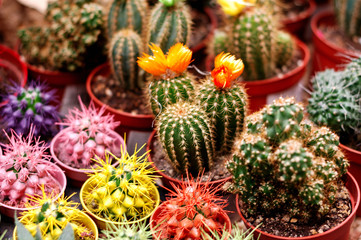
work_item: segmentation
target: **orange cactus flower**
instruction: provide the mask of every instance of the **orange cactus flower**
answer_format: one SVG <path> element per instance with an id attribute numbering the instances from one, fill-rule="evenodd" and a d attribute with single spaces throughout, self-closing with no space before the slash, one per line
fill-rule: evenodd
<path id="1" fill-rule="evenodd" d="M 215 67 L 211 73 L 215 85 L 219 88 L 227 88 L 231 86 L 232 81 L 236 79 L 243 73 L 244 67 L 243 61 L 240 59 L 236 59 L 234 55 L 230 55 L 230 53 L 223 53 L 223 52 L 216 56 L 215 61 Z"/>
<path id="2" fill-rule="evenodd" d="M 168 54 L 164 55 L 163 51 L 159 47 L 154 44 L 148 45 L 153 53 L 153 56 L 143 53 L 143 56 L 139 58 L 137 62 L 139 66 L 149 73 L 155 76 L 159 76 L 164 75 L 167 77 L 176 75 L 177 76 L 183 73 L 191 62 L 192 52 L 189 48 L 181 43 L 177 43 L 169 49 Z"/>

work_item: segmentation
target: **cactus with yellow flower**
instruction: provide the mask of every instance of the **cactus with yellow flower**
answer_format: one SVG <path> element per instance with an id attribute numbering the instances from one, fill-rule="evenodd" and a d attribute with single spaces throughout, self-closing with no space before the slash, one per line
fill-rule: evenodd
<path id="1" fill-rule="evenodd" d="M 130 155 L 126 152 L 122 150 L 122 156 L 119 158 L 110 153 L 106 154 L 105 159 L 95 159 L 98 164 L 93 173 L 89 174 L 90 177 L 81 189 L 81 199 L 84 208 L 99 217 L 106 220 L 116 222 L 121 222 L 125 220 L 130 221 L 134 221 L 143 220 L 150 215 L 159 203 L 159 194 L 155 184 L 154 169 L 150 168 L 150 162 L 146 161 L 147 152 L 139 157 L 137 156 L 140 150 L 136 149 L 133 155 Z M 117 167 L 111 164 L 111 159 L 118 163 Z"/>

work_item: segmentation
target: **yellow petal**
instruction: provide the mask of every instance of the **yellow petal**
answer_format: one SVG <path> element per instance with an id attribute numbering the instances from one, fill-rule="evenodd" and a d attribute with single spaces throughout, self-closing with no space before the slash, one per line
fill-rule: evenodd
<path id="1" fill-rule="evenodd" d="M 219 5 L 221 6 L 223 11 L 228 15 L 233 16 L 235 16 L 239 14 L 248 6 L 253 6 L 256 1 L 257 0 L 218 0 Z"/>
<path id="2" fill-rule="evenodd" d="M 167 68 L 167 61 L 165 56 L 163 52 L 159 47 L 154 44 L 148 45 L 153 53 L 153 56 L 143 53 L 143 56 L 138 58 L 137 62 L 139 66 L 147 72 L 155 76 L 159 76 L 165 73 Z"/>
<path id="3" fill-rule="evenodd" d="M 192 55 L 192 51 L 186 46 L 185 47 L 182 43 L 178 43 L 174 45 L 170 48 L 170 49 L 167 56 L 167 65 L 169 69 L 178 74 L 179 74 L 183 73 L 191 62 Z"/>

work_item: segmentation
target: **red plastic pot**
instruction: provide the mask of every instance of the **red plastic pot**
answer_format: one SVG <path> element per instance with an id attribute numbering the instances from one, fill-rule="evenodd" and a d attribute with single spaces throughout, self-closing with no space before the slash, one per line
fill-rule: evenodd
<path id="1" fill-rule="evenodd" d="M 251 112 L 255 112 L 263 108 L 266 104 L 270 104 L 273 100 L 278 98 L 281 96 L 297 96 L 298 91 L 303 91 L 297 84 L 299 83 L 305 74 L 307 66 L 309 62 L 310 58 L 310 52 L 307 46 L 301 41 L 296 38 L 294 38 L 298 47 L 301 52 L 302 58 L 302 64 L 299 66 L 286 73 L 281 77 L 277 76 L 272 78 L 262 80 L 250 81 L 242 81 L 242 83 L 245 87 L 249 98 L 249 108 Z M 213 64 L 213 57 L 209 56 L 207 60 L 207 70 L 211 71 Z M 297 99 L 300 101 L 303 99 Z"/>
<path id="2" fill-rule="evenodd" d="M 152 215 L 150 219 L 150 229 L 152 233 L 153 239 L 160 240 L 161 240 L 159 236 L 158 234 L 157 236 L 157 222 L 160 217 L 161 211 L 162 213 L 162 208 L 166 207 L 165 203 L 161 203 L 163 204 L 160 204 Z M 217 217 L 218 219 L 222 219 L 224 220 L 223 225 L 227 226 L 225 228 L 230 234 L 232 227 L 231 220 L 224 210 L 220 210 Z M 225 240 L 228 239 L 228 235 L 227 237 L 223 239 Z"/>
<path id="3" fill-rule="evenodd" d="M 242 214 L 240 210 L 238 202 L 239 198 L 239 195 L 236 196 L 236 205 L 237 211 L 240 216 L 245 224 L 247 228 L 255 229 L 254 235 L 256 240 L 258 236 L 260 240 L 349 240 L 349 234 L 351 225 L 356 215 L 356 209 L 358 209 L 360 202 L 360 191 L 359 186 L 354 177 L 349 173 L 347 173 L 347 179 L 345 183 L 350 195 L 351 200 L 352 210 L 351 214 L 346 218 L 346 220 L 337 226 L 323 233 L 305 237 L 292 238 L 290 237 L 281 237 L 266 233 L 257 228 L 257 229 L 248 222 Z"/>
<path id="4" fill-rule="evenodd" d="M 55 180 L 59 182 L 60 188 L 60 192 L 54 199 L 54 201 L 64 194 L 65 189 L 67 185 L 67 180 L 65 175 L 63 171 L 55 164 L 48 161 L 42 160 L 41 163 L 45 163 L 50 165 L 52 167 L 48 171 Z M 4 204 L 0 202 L 0 213 L 5 215 L 11 218 L 14 218 L 15 211 L 18 217 L 19 215 L 20 217 L 20 213 L 26 210 L 28 210 L 28 208 L 22 208 L 10 206 Z"/>
<path id="5" fill-rule="evenodd" d="M 171 177 L 167 175 L 152 162 L 151 155 L 152 157 L 152 152 L 154 148 L 153 144 L 155 140 L 157 131 L 156 133 L 155 129 L 151 134 L 148 140 L 146 149 L 148 153 L 148 159 L 151 163 L 151 165 L 162 178 L 161 178 L 163 185 L 169 188 L 173 188 L 171 184 L 172 183 L 177 186 L 179 186 L 183 183 L 186 182 Z M 212 187 L 218 187 L 218 186 L 223 184 L 228 181 L 230 181 L 232 177 L 231 176 L 226 178 L 218 180 L 213 181 L 209 182 Z"/>
<path id="6" fill-rule="evenodd" d="M 128 138 L 130 133 L 132 131 L 150 132 L 154 128 L 152 127 L 153 121 L 153 115 L 147 115 L 139 114 L 137 115 L 115 109 L 107 105 L 106 106 L 106 110 L 105 114 L 109 113 L 113 115 L 116 121 L 120 121 L 121 125 L 115 129 L 123 137 L 125 132 Z M 91 86 L 95 78 L 100 75 L 105 77 L 110 75 L 111 71 L 110 67 L 108 63 L 99 66 L 94 69 L 90 74 L 87 79 L 86 84 L 86 89 L 88 94 L 93 101 L 96 107 L 101 107 L 106 104 L 102 102 L 93 94 Z"/>
<path id="7" fill-rule="evenodd" d="M 313 73 L 324 70 L 328 68 L 332 68 L 338 70 L 342 70 L 345 66 L 350 60 L 350 58 L 355 58 L 361 56 L 361 51 L 357 53 L 343 48 L 341 48 L 329 41 L 325 38 L 323 33 L 319 29 L 319 25 L 328 26 L 332 27 L 336 25 L 336 18 L 332 11 L 322 11 L 317 14 L 312 18 L 311 22 L 311 26 L 313 37 L 314 48 L 313 69 Z"/>
<path id="8" fill-rule="evenodd" d="M 57 155 L 55 154 L 54 149 L 56 149 L 59 143 L 59 137 L 71 129 L 67 128 L 66 128 L 62 130 L 52 139 L 50 146 L 50 152 L 55 163 L 64 171 L 66 176 L 68 177 L 69 181 L 70 184 L 77 187 L 81 187 L 84 182 L 89 178 L 89 173 L 93 172 L 94 171 L 90 169 L 88 170 L 75 168 L 67 165 L 65 163 L 58 159 Z M 114 131 L 110 131 L 112 136 L 113 135 L 116 139 L 116 145 L 126 150 L 126 147 L 123 139 L 119 134 Z"/>

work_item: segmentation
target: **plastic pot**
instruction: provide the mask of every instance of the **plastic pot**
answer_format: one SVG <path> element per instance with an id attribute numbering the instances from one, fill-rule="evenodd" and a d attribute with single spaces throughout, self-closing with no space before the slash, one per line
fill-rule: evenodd
<path id="1" fill-rule="evenodd" d="M 354 177 L 349 173 L 347 173 L 347 178 L 345 183 L 350 195 L 351 200 L 352 210 L 351 214 L 346 218 L 346 220 L 337 226 L 323 233 L 305 237 L 291 238 L 293 237 L 281 237 L 266 233 L 257 228 L 257 229 L 248 222 L 242 214 L 238 203 L 239 195 L 236 196 L 236 205 L 237 211 L 240 216 L 245 224 L 247 228 L 255 229 L 254 235 L 256 240 L 259 235 L 259 240 L 349 240 L 349 234 L 351 225 L 356 215 L 356 210 L 359 206 L 360 202 L 360 190 L 358 185 Z"/>
<path id="2" fill-rule="evenodd" d="M 106 104 L 106 109 L 105 114 L 109 113 L 115 116 L 114 117 L 115 121 L 120 121 L 121 125 L 116 128 L 116 132 L 118 132 L 123 137 L 125 132 L 128 138 L 130 133 L 132 131 L 150 132 L 153 128 L 152 126 L 153 120 L 153 115 L 147 115 L 139 114 L 137 115 L 115 109 L 107 105 Z M 92 83 L 97 76 L 103 76 L 107 77 L 111 74 L 111 70 L 109 64 L 107 63 L 99 66 L 94 69 L 90 74 L 87 79 L 86 84 L 86 88 L 87 92 L 91 99 L 94 103 L 96 107 L 101 107 L 105 105 L 105 104 L 98 99 L 93 93 L 91 87 Z"/>
<path id="3" fill-rule="evenodd" d="M 355 58 L 361 55 L 361 51 L 357 53 L 347 49 L 341 48 L 329 41 L 325 38 L 323 33 L 319 29 L 319 25 L 327 26 L 331 27 L 336 25 L 336 17 L 332 11 L 323 11 L 318 13 L 312 18 L 311 22 L 311 26 L 313 37 L 314 48 L 313 69 L 313 74 L 319 71 L 322 71 L 329 68 L 340 70 L 344 69 L 345 65 L 350 61 L 350 58 Z"/>
<path id="4" fill-rule="evenodd" d="M 53 199 L 55 200 L 59 198 L 59 197 L 63 195 L 66 187 L 67 183 L 66 177 L 64 173 L 56 164 L 43 160 L 39 162 L 42 163 L 49 164 L 51 167 L 48 171 L 51 175 L 59 184 L 60 189 L 60 193 Z M 21 212 L 22 212 L 29 209 L 30 208 L 22 208 L 10 206 L 4 204 L 0 202 L 0 213 L 5 215 L 11 218 L 14 218 L 15 211 L 18 217 L 19 216 Z"/>
<path id="5" fill-rule="evenodd" d="M 85 181 L 89 178 L 88 174 L 94 171 L 90 169 L 88 170 L 75 168 L 67 165 L 58 158 L 54 150 L 58 147 L 59 141 L 59 137 L 60 137 L 67 132 L 71 131 L 70 130 L 69 128 L 64 128 L 66 129 L 61 130 L 52 140 L 50 144 L 50 152 L 55 163 L 64 171 L 66 176 L 68 177 L 69 181 L 70 184 L 77 187 L 81 187 Z M 114 131 L 110 131 L 111 135 L 116 138 L 116 142 L 115 144 L 120 147 L 123 146 L 123 149 L 126 150 L 126 147 L 123 139 L 119 134 Z"/>
<path id="6" fill-rule="evenodd" d="M 153 239 L 160 240 L 161 240 L 156 230 L 159 223 L 157 224 L 159 218 L 161 217 L 162 209 L 166 207 L 165 203 L 162 203 L 156 210 L 152 215 L 150 219 L 150 229 L 152 233 Z M 224 228 L 226 229 L 228 233 L 230 233 L 232 229 L 232 226 L 231 221 L 229 217 L 224 210 L 221 210 L 218 212 L 217 219 L 221 219 L 224 221 L 220 222 L 227 227 Z M 226 238 L 221 238 L 225 240 L 229 239 L 228 238 L 228 235 Z"/>
<path id="7" fill-rule="evenodd" d="M 85 192 L 88 192 L 88 190 L 91 186 L 95 180 L 94 176 L 93 176 L 86 181 L 81 188 L 80 193 L 80 201 L 82 206 L 85 211 L 95 222 L 97 226 L 101 229 L 106 229 L 107 223 L 112 223 L 110 224 L 118 225 L 129 224 L 129 225 L 145 221 L 146 220 L 153 214 L 159 205 L 160 203 L 160 197 L 159 192 L 156 186 L 154 185 L 153 184 L 153 189 L 156 194 L 155 197 L 155 203 L 153 211 L 151 212 L 146 216 L 140 219 L 133 221 L 119 222 L 111 221 L 97 215 L 91 211 L 90 210 L 87 206 L 85 202 L 84 195 Z"/>
<path id="8" fill-rule="evenodd" d="M 99 235 L 97 226 L 96 225 L 94 222 L 88 215 L 81 211 L 77 209 L 74 209 L 74 211 L 78 212 L 78 222 L 83 224 L 94 233 L 95 240 L 98 240 Z M 19 239 L 17 237 L 17 227 L 15 226 L 13 233 L 13 239 L 15 240 Z"/>
<path id="9" fill-rule="evenodd" d="M 173 178 L 165 173 L 155 165 L 151 158 L 152 158 L 152 153 L 154 148 L 153 144 L 156 139 L 156 133 L 158 133 L 154 130 L 151 134 L 148 140 L 146 149 L 148 153 L 148 161 L 150 161 L 151 165 L 156 171 L 156 173 L 162 177 L 161 179 L 164 186 L 168 188 L 172 188 L 174 187 L 170 184 L 172 183 L 177 186 L 179 186 L 186 181 L 183 181 Z M 217 187 L 224 184 L 226 182 L 231 180 L 233 178 L 230 176 L 223 179 L 212 181 L 208 184 L 213 187 Z M 187 176 L 182 176 L 185 177 Z"/>

